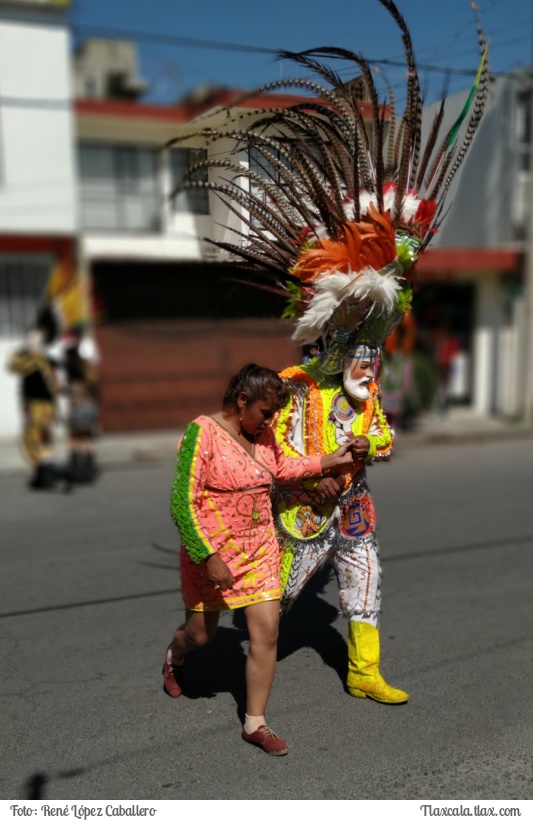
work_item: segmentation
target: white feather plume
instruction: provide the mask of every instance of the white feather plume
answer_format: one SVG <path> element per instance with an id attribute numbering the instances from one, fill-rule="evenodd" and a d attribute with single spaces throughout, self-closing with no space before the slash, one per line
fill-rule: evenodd
<path id="1" fill-rule="evenodd" d="M 396 306 L 398 293 L 401 288 L 395 276 L 387 274 L 381 274 L 372 267 L 361 272 L 345 274 L 338 272 L 324 277 L 316 282 L 316 290 L 307 309 L 296 325 L 293 340 L 301 344 L 313 343 L 321 336 L 335 311 L 343 303 L 360 303 L 367 300 L 374 305 L 373 311 L 391 313 Z"/>
<path id="2" fill-rule="evenodd" d="M 402 219 L 407 223 L 413 218 L 417 211 L 421 201 L 414 191 L 410 191 L 406 193 L 402 206 Z M 360 212 L 362 216 L 367 215 L 371 204 L 377 209 L 377 198 L 375 194 L 363 189 L 359 194 Z M 396 193 L 396 188 L 395 184 L 391 184 L 384 193 L 384 201 L 383 206 L 384 210 L 392 212 Z M 344 204 L 344 210 L 347 220 L 353 220 L 353 215 L 354 203 L 353 198 L 348 198 Z"/>
<path id="3" fill-rule="evenodd" d="M 421 202 L 420 198 L 419 198 L 412 192 L 408 192 L 405 196 L 404 201 L 402 205 L 402 218 L 407 224 L 415 215 Z"/>

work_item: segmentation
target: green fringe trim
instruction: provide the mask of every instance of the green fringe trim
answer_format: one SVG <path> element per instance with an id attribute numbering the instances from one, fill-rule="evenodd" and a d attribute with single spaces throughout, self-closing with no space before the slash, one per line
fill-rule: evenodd
<path id="1" fill-rule="evenodd" d="M 198 532 L 191 514 L 189 503 L 189 494 L 194 481 L 194 476 L 192 470 L 193 460 L 201 432 L 201 427 L 196 423 L 192 422 L 186 427 L 178 455 L 176 470 L 171 496 L 171 513 L 174 521 L 178 528 L 184 546 L 189 556 L 195 563 L 199 563 L 211 555 L 213 551 L 202 539 Z"/>

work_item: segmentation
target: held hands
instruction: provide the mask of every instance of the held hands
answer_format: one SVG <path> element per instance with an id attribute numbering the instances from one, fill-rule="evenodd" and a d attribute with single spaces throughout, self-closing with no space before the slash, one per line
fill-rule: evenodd
<path id="1" fill-rule="evenodd" d="M 338 466 L 351 464 L 355 462 L 361 464 L 364 458 L 368 453 L 370 446 L 370 442 L 366 436 L 348 436 L 349 440 L 333 452 L 327 455 L 323 455 L 321 459 L 321 467 L 322 471 Z"/>
<path id="2" fill-rule="evenodd" d="M 350 447 L 354 456 L 354 460 L 358 459 L 360 460 L 364 459 L 367 455 L 370 448 L 370 442 L 366 436 L 356 436 L 353 441 L 350 442 Z"/>
<path id="3" fill-rule="evenodd" d="M 234 578 L 228 567 L 218 554 L 214 552 L 205 562 L 208 579 L 215 589 L 223 591 L 233 588 Z"/>

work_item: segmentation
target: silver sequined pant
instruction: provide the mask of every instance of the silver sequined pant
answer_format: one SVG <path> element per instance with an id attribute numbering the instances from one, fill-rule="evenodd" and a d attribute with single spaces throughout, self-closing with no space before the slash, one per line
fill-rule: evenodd
<path id="1" fill-rule="evenodd" d="M 343 615 L 351 620 L 366 622 L 376 627 L 378 626 L 381 600 L 381 569 L 379 561 L 379 545 L 375 533 L 371 532 L 360 539 L 348 541 L 343 541 L 343 547 L 335 550 L 330 556 L 331 561 L 336 573 L 339 590 L 340 607 Z"/>

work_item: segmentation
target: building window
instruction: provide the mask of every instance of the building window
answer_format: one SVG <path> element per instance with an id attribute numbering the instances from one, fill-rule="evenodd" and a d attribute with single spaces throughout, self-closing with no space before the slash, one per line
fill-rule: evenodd
<path id="1" fill-rule="evenodd" d="M 183 148 L 171 151 L 172 189 L 176 187 L 185 179 L 208 181 L 208 169 L 201 169 L 191 172 L 195 165 L 208 159 L 206 149 Z M 209 193 L 207 189 L 201 188 L 197 189 L 187 189 L 179 193 L 174 199 L 174 211 L 181 213 L 187 212 L 194 214 L 205 215 L 209 214 Z"/>
<path id="2" fill-rule="evenodd" d="M 249 168 L 261 176 L 267 181 L 274 184 L 278 189 L 282 190 L 288 186 L 281 176 L 278 167 L 272 163 L 259 152 L 257 148 L 252 146 L 248 151 Z M 265 191 L 250 179 L 250 193 L 264 203 L 270 206 L 275 205 L 267 195 Z M 299 176 L 295 173 L 286 157 L 277 149 L 273 147 L 267 147 L 269 152 L 274 155 L 277 160 L 293 173 L 296 178 Z M 257 219 L 254 215 L 251 219 L 253 224 L 259 223 Z M 285 206 L 290 215 L 292 211 L 289 206 Z M 295 213 L 294 217 L 297 218 Z"/>
<path id="3" fill-rule="evenodd" d="M 281 188 L 286 185 L 281 176 L 278 167 L 265 158 L 257 148 L 252 146 L 248 151 L 249 168 L 270 182 Z M 267 147 L 268 151 L 275 156 L 275 159 L 288 169 L 294 172 L 285 156 L 281 154 L 279 150 L 272 147 Z M 266 195 L 251 181 L 251 190 L 254 195 L 259 196 L 266 202 Z"/>
<path id="4" fill-rule="evenodd" d="M 97 98 L 97 85 L 95 77 L 91 75 L 87 75 L 84 79 L 83 83 L 84 83 L 85 96 L 88 98 Z"/>
<path id="5" fill-rule="evenodd" d="M 15 339 L 24 335 L 35 323 L 37 312 L 42 302 L 46 287 L 53 264 L 53 258 L 46 256 L 29 256 L 2 254 L 0 258 L 0 339 Z"/>
<path id="6" fill-rule="evenodd" d="M 281 190 L 294 190 L 294 186 L 286 182 L 282 177 L 278 166 L 273 164 L 259 152 L 257 148 L 252 146 L 248 151 L 249 168 L 257 173 Z M 283 153 L 273 147 L 267 147 L 268 152 L 291 173 L 294 179 L 300 180 L 300 175 Z M 267 204 L 272 205 L 271 201 L 263 190 L 251 180 L 250 185 L 251 193 Z M 307 150 L 314 155 L 319 164 L 323 162 L 320 148 L 310 139 L 307 143 Z M 301 221 L 301 216 L 287 204 L 286 208 L 288 213 L 293 215 L 296 222 Z"/>
<path id="7" fill-rule="evenodd" d="M 158 197 L 158 156 L 155 150 L 133 146 L 120 145 L 82 144 L 79 148 L 79 167 L 81 186 L 81 210 L 83 229 L 89 230 L 129 232 L 133 231 L 156 232 L 160 230 L 162 199 Z"/>

